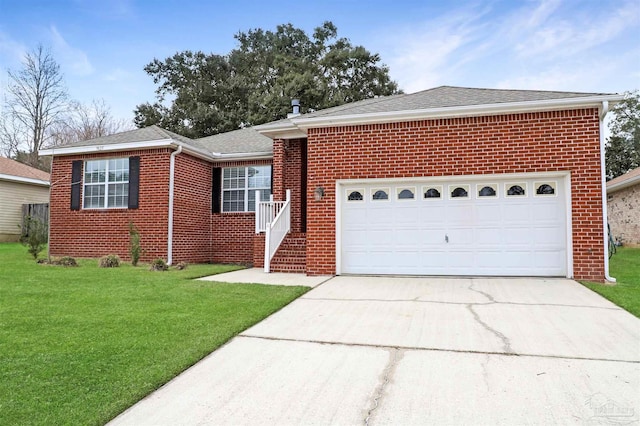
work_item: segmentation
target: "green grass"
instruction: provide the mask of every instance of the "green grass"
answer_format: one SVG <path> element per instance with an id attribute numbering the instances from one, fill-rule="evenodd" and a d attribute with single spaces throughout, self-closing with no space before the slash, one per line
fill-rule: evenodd
<path id="1" fill-rule="evenodd" d="M 194 278 L 227 271 L 236 268 L 222 265 L 191 265 L 184 271 L 150 272 L 145 265 L 134 268 L 129 265 L 111 269 L 97 268 L 97 260 L 79 260 L 80 267 L 74 268 L 36 264 L 28 255 L 25 247 L 15 244 L 0 244 L 0 424 L 103 424 L 242 331 L 287 304 L 307 291 L 306 287 L 292 287 L 226 284 L 190 280 Z"/>
<path id="2" fill-rule="evenodd" d="M 636 316 L 640 318 L 640 248 L 634 248 L 620 247 L 610 260 L 610 275 L 617 279 L 617 284 L 612 286 L 585 282 L 584 285 Z"/>

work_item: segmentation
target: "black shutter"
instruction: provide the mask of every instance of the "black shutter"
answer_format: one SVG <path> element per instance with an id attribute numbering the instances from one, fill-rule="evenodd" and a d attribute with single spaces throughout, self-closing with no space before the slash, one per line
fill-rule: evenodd
<path id="1" fill-rule="evenodd" d="M 271 170 L 271 176 L 270 189 L 270 193 L 273 194 L 273 178 L 274 180 L 273 171 L 273 164 L 270 166 Z"/>
<path id="2" fill-rule="evenodd" d="M 129 159 L 129 175 L 128 198 L 128 209 L 137 209 L 139 204 L 139 185 L 140 163 L 140 156 L 130 156 Z"/>
<path id="3" fill-rule="evenodd" d="M 222 168 L 213 168 L 212 185 L 212 213 L 221 213 L 221 198 L 222 176 Z"/>
<path id="4" fill-rule="evenodd" d="M 80 210 L 80 193 L 82 182 L 82 172 L 83 160 L 74 160 L 72 163 L 71 188 L 71 210 Z"/>

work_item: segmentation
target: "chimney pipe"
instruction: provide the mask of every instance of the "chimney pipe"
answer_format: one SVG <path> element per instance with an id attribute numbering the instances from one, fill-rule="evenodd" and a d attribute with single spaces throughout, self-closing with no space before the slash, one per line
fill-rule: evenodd
<path id="1" fill-rule="evenodd" d="M 292 99 L 291 104 L 293 110 L 292 112 L 297 115 L 300 114 L 300 101 L 297 99 Z"/>

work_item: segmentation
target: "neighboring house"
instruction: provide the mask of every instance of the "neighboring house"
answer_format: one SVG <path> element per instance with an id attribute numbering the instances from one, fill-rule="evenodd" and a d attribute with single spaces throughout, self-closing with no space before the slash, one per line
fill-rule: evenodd
<path id="1" fill-rule="evenodd" d="M 18 241 L 21 235 L 22 209 L 22 204 L 40 204 L 49 202 L 49 174 L 45 172 L 7 158 L 0 157 L 0 242 L 13 241 Z"/>
<path id="2" fill-rule="evenodd" d="M 640 167 L 607 182 L 607 197 L 608 219 L 612 234 L 615 239 L 620 239 L 624 245 L 629 245 L 636 246 L 640 245 Z"/>
<path id="3" fill-rule="evenodd" d="M 303 271 L 309 274 L 359 274 L 557 276 L 602 281 L 608 276 L 605 225 L 602 121 L 612 103 L 622 100 L 621 95 L 543 91 L 476 89 L 444 86 L 420 92 L 369 99 L 219 135 L 192 140 L 154 126 L 40 152 L 53 156 L 50 247 L 52 255 L 98 256 L 113 252 L 127 258 L 130 221 L 140 229 L 145 260 L 160 257 L 175 261 L 251 263 L 275 271 Z M 272 193 L 273 202 L 255 202 L 257 189 L 263 201 Z M 272 223 L 266 239 L 266 222 Z"/>

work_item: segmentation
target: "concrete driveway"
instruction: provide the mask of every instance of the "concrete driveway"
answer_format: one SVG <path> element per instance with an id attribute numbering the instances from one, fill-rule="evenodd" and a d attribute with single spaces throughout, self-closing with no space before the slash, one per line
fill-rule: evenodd
<path id="1" fill-rule="evenodd" d="M 497 279 L 370 277 L 336 277 L 322 284 L 277 313 L 249 329 L 114 420 L 112 425 L 295 424 L 566 424 L 633 424 L 640 419 L 640 320 L 573 281 L 564 279 Z"/>

